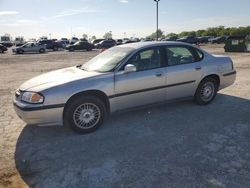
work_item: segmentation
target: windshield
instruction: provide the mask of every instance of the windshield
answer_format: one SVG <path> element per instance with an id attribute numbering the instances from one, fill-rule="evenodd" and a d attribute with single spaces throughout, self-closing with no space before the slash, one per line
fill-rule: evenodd
<path id="1" fill-rule="evenodd" d="M 83 65 L 82 68 L 83 69 L 87 71 L 107 72 L 111 71 L 125 59 L 133 50 L 133 48 L 123 47 L 113 47 L 103 52 L 92 59 Z"/>

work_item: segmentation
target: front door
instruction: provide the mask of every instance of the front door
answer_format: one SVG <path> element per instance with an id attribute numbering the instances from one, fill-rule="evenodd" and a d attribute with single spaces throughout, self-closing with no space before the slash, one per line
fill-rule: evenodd
<path id="1" fill-rule="evenodd" d="M 166 82 L 165 67 L 163 66 L 162 59 L 161 48 L 150 48 L 142 50 L 137 53 L 125 64 L 122 69 L 115 74 L 115 78 L 114 82 L 115 94 L 112 99 L 115 106 L 116 110 L 138 106 L 157 102 L 162 101 L 166 99 L 166 87 L 165 89 Z M 124 73 L 124 67 L 128 64 L 133 64 L 136 68 L 136 72 Z"/>

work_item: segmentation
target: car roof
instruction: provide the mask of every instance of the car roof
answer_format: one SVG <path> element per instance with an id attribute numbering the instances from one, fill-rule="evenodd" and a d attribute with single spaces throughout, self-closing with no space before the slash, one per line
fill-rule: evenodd
<path id="1" fill-rule="evenodd" d="M 151 41 L 149 42 L 141 42 L 131 43 L 120 45 L 120 47 L 126 47 L 130 48 L 137 49 L 148 47 L 160 46 L 165 45 L 179 45 L 194 46 L 187 43 L 182 42 L 168 41 Z"/>

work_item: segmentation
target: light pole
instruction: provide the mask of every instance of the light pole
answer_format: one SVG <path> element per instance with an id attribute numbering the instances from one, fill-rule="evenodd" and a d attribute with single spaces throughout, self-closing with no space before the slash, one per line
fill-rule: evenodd
<path id="1" fill-rule="evenodd" d="M 156 3 L 156 39 L 158 42 L 158 4 L 160 0 L 154 0 Z"/>

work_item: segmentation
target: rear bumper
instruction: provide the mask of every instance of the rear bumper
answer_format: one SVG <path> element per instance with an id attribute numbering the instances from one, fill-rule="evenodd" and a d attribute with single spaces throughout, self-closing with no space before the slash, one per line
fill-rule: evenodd
<path id="1" fill-rule="evenodd" d="M 20 118 L 21 119 L 28 124 L 35 124 L 47 126 L 48 125 L 63 125 L 63 106 L 53 106 L 46 108 L 46 106 L 42 106 L 38 107 L 36 105 L 32 105 L 21 102 L 22 101 L 15 100 L 13 103 L 15 112 Z"/>
<path id="2" fill-rule="evenodd" d="M 234 84 L 234 83 L 236 79 L 236 74 L 237 74 L 235 70 L 230 72 L 229 72 L 222 75 L 220 79 L 220 89 L 222 89 Z"/>

